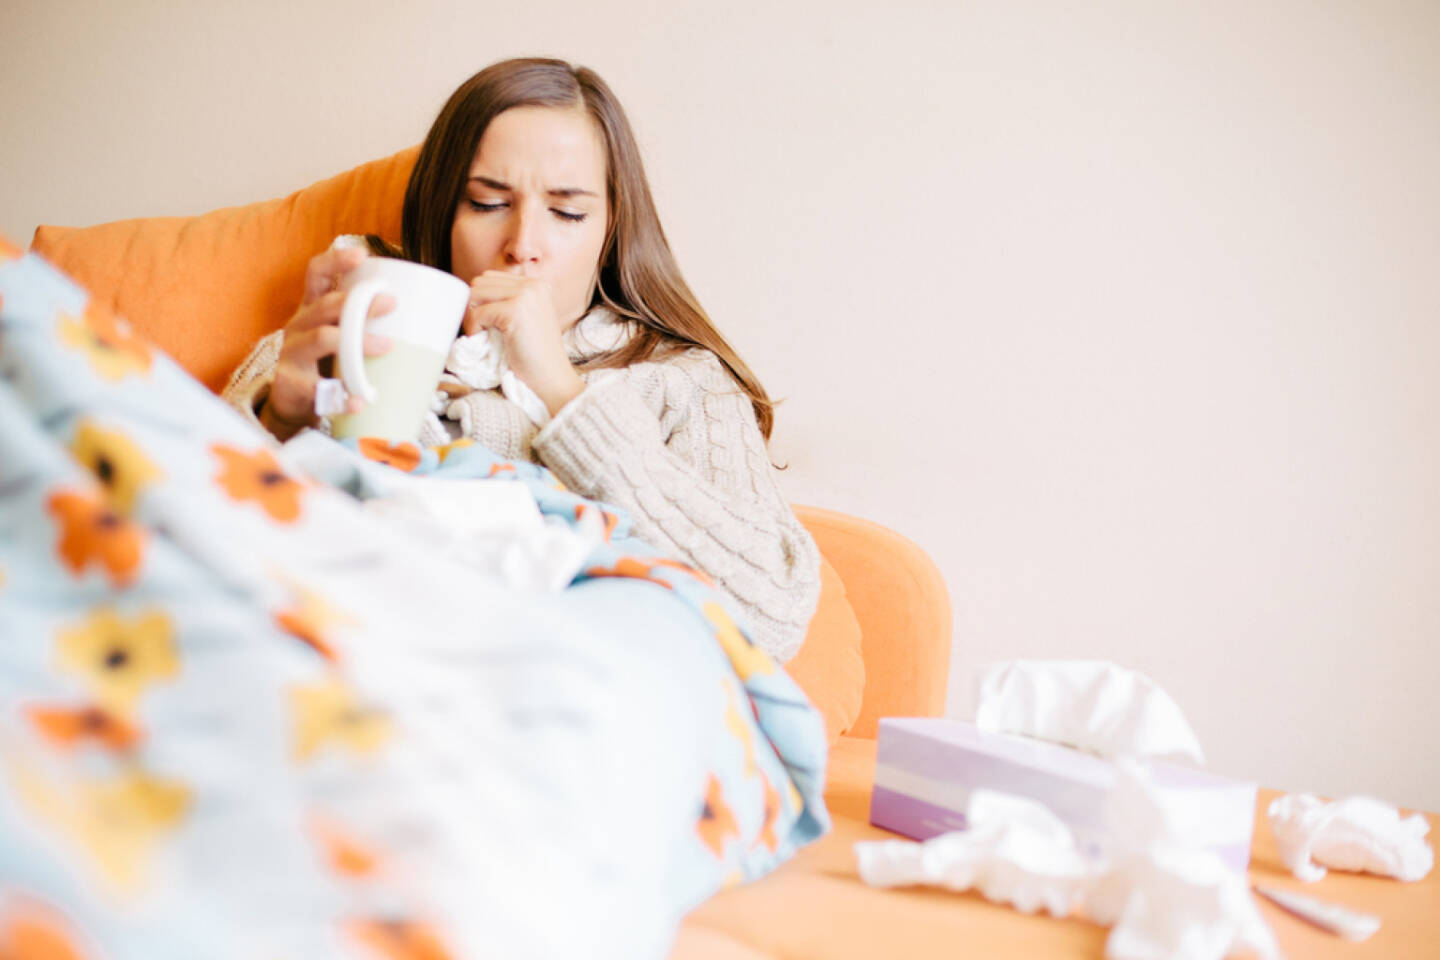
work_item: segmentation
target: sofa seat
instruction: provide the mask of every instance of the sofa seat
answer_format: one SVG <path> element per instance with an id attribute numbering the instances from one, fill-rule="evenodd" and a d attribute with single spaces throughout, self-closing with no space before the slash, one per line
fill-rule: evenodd
<path id="1" fill-rule="evenodd" d="M 859 880 L 852 845 L 858 841 L 896 839 L 896 835 L 868 824 L 876 754 L 876 740 L 845 736 L 831 748 L 825 798 L 834 819 L 833 831 L 760 881 L 720 893 L 690 913 L 678 935 L 671 960 L 845 960 L 849 958 L 966 957 L 1102 957 L 1106 930 L 1082 920 L 1027 917 L 1009 908 L 993 905 L 977 895 L 924 890 L 874 890 Z"/>
<path id="2" fill-rule="evenodd" d="M 868 823 L 877 741 L 846 736 L 832 746 L 825 795 L 834 819 L 834 831 L 758 882 L 722 892 L 690 913 L 679 933 L 670 960 L 886 960 L 984 958 L 1102 959 L 1108 930 L 1083 920 L 1029 914 L 988 902 L 978 894 L 928 889 L 877 890 L 866 887 L 858 877 L 852 846 L 855 842 L 898 838 Z M 1264 813 L 1279 791 L 1260 789 L 1249 877 L 1252 884 L 1291 890 L 1381 916 L 1381 930 L 1360 944 L 1326 934 L 1262 899 L 1256 899 L 1285 956 L 1310 960 L 1435 958 L 1440 937 L 1440 869 L 1414 884 L 1382 877 L 1333 871 L 1315 885 L 1298 882 L 1283 865 Z M 1440 815 L 1429 813 L 1431 843 L 1440 830 Z"/>

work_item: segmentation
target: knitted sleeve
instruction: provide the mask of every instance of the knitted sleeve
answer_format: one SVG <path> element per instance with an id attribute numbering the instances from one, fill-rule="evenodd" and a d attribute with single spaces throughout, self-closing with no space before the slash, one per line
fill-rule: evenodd
<path id="1" fill-rule="evenodd" d="M 274 378 L 284 330 L 277 330 L 261 339 L 242 363 L 232 374 L 221 393 L 221 397 L 261 430 L 265 429 L 258 418 L 257 409 L 267 397 Z"/>
<path id="2" fill-rule="evenodd" d="M 607 377 L 597 377 L 536 436 L 532 446 L 539 457 L 571 491 L 623 507 L 632 514 L 635 535 L 707 572 L 747 616 L 755 643 L 782 663 L 799 651 L 819 597 L 819 554 L 816 545 L 783 498 L 749 400 L 711 352 L 692 349 L 674 359 L 639 364 Z"/>

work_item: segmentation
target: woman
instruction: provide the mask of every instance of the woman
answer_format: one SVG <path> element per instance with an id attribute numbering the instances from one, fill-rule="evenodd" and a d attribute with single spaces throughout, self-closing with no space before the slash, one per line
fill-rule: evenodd
<path id="1" fill-rule="evenodd" d="M 471 303 L 463 331 L 498 330 L 511 371 L 540 398 L 550 419 L 540 427 L 496 389 L 458 395 L 421 437 L 432 444 L 467 435 L 507 457 L 542 463 L 576 493 L 623 507 L 631 514 L 635 535 L 708 573 L 746 615 L 754 642 L 783 663 L 799 649 L 819 595 L 818 550 L 781 496 L 765 445 L 772 425 L 772 404 L 755 376 L 716 330 L 682 278 L 660 225 L 629 123 L 611 91 L 594 72 L 555 60 L 521 59 L 492 64 L 456 89 L 428 133 L 405 193 L 399 255 L 452 273 L 471 284 Z M 281 440 L 321 422 L 314 412 L 316 386 L 337 346 L 341 279 L 367 255 L 363 249 L 332 249 L 310 261 L 303 301 L 285 328 L 263 339 L 232 377 L 224 396 Z M 371 335 L 366 352 L 383 353 L 389 344 Z"/>

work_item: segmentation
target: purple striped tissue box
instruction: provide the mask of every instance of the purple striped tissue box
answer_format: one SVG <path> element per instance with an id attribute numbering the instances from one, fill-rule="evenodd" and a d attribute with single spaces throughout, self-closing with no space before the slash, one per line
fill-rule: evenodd
<path id="1" fill-rule="evenodd" d="M 966 827 L 965 809 L 970 791 L 981 788 L 1033 798 L 1043 803 L 1070 828 L 1078 845 L 1088 856 L 1099 856 L 1105 849 L 1107 801 L 1117 775 L 1112 761 L 1074 748 L 1019 736 L 981 732 L 972 723 L 942 718 L 882 718 L 880 724 L 870 823 L 919 840 Z M 1257 784 L 1234 780 L 1180 765 L 1152 761 L 1146 764 L 1178 831 L 1197 845 L 1211 849 L 1239 872 L 1247 870 L 1255 816 Z"/>

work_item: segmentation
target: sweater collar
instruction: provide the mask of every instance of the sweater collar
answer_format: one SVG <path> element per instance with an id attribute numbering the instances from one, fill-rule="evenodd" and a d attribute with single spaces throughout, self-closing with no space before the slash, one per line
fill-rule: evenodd
<path id="1" fill-rule="evenodd" d="M 563 342 L 569 359 L 573 362 L 583 361 L 614 350 L 624 345 L 635 333 L 633 322 L 618 315 L 604 305 L 597 305 L 563 333 Z"/>

